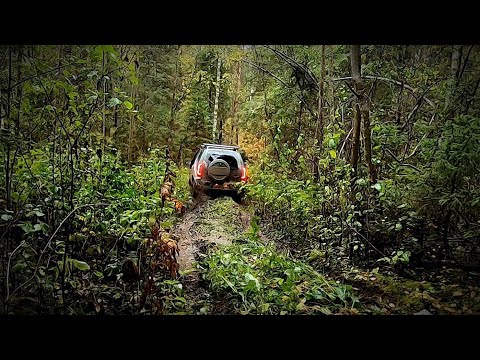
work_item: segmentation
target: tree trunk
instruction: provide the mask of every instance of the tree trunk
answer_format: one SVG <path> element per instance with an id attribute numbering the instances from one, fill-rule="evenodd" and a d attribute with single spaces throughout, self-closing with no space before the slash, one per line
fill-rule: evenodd
<path id="1" fill-rule="evenodd" d="M 319 148 L 323 149 L 324 127 L 323 111 L 324 105 L 324 91 L 325 69 L 325 45 L 321 45 L 321 70 L 320 79 L 318 87 L 318 106 L 317 123 L 315 129 L 315 139 L 317 139 Z M 313 171 L 314 177 L 317 181 L 319 179 L 318 164 L 318 156 L 315 156 L 313 160 Z"/>
<path id="2" fill-rule="evenodd" d="M 353 122 L 353 142 L 352 146 L 351 165 L 354 170 L 354 176 L 357 177 L 357 170 L 359 154 L 360 142 L 360 133 L 361 117 L 361 113 L 359 104 L 355 104 L 355 116 Z"/>
<path id="3" fill-rule="evenodd" d="M 176 99 L 177 86 L 179 71 L 179 64 L 181 49 L 180 45 L 178 48 L 176 61 L 175 64 L 175 71 L 173 87 L 173 91 L 171 107 L 171 112 L 170 117 L 169 128 L 172 133 L 173 134 L 175 130 L 174 125 L 175 125 L 175 121 Z M 168 140 L 169 146 L 169 148 L 173 150 L 173 136 L 170 136 Z"/>
<path id="4" fill-rule="evenodd" d="M 239 128 L 237 124 L 235 131 L 235 143 L 236 145 L 240 145 L 239 142 Z"/>
<path id="5" fill-rule="evenodd" d="M 128 160 L 129 164 L 131 163 L 132 159 L 132 146 L 134 130 L 134 115 L 133 110 L 130 114 L 130 122 L 129 133 L 128 152 Z M 132 99 L 134 102 L 135 98 L 134 91 L 134 87 L 132 83 L 131 89 L 132 95 Z"/>
<path id="6" fill-rule="evenodd" d="M 336 100 L 333 80 L 335 76 L 334 75 L 334 65 L 333 61 L 334 57 L 334 46 L 332 45 L 330 46 L 331 50 L 330 65 L 329 73 L 330 83 L 331 93 L 332 105 L 330 110 L 331 110 L 331 122 L 332 124 L 335 119 L 336 111 Z"/>
<path id="7" fill-rule="evenodd" d="M 370 175 L 370 179 L 373 184 L 376 183 L 376 173 L 377 175 L 376 168 L 372 161 L 372 148 L 371 131 L 368 106 L 364 102 L 364 107 L 362 110 L 362 114 L 364 127 L 365 147 L 365 155 L 367 164 L 369 168 Z"/>
<path id="8" fill-rule="evenodd" d="M 222 144 L 223 140 L 223 121 L 222 117 L 219 117 L 218 128 L 219 128 L 218 133 L 218 143 L 221 144 Z"/>
<path id="9" fill-rule="evenodd" d="M 215 100 L 214 104 L 213 121 L 212 138 L 213 142 L 217 142 L 217 119 L 219 102 L 220 88 L 220 79 L 221 63 L 221 59 L 222 58 L 218 57 L 217 64 L 217 70 L 215 88 Z"/>
<path id="10" fill-rule="evenodd" d="M 317 128 L 319 132 L 318 139 L 318 143 L 321 148 L 323 144 L 324 130 L 323 118 L 324 98 L 324 91 L 325 69 L 325 45 L 322 45 L 321 50 L 321 71 L 319 87 L 318 111 Z"/>
<path id="11" fill-rule="evenodd" d="M 461 46 L 453 46 L 453 49 L 451 59 L 451 74 L 452 78 L 456 79 L 458 75 L 458 71 L 460 67 L 460 54 Z"/>
<path id="12" fill-rule="evenodd" d="M 360 100 L 358 98 L 363 91 L 360 70 L 361 69 L 360 46 L 358 45 L 352 45 L 350 53 L 351 61 L 351 68 L 352 76 L 357 94 L 357 101 L 355 108 L 355 116 L 353 122 L 353 142 L 351 160 L 351 165 L 355 172 L 354 176 L 357 177 L 357 170 L 359 154 L 360 146 L 360 133 L 361 119 Z"/>
<path id="13" fill-rule="evenodd" d="M 241 62 L 240 60 L 238 63 L 238 73 L 237 94 L 238 97 L 237 102 L 237 108 L 240 104 L 240 96 L 242 88 L 243 65 L 243 64 L 242 60 Z M 238 115 L 238 109 L 237 111 L 237 116 L 235 120 L 235 144 L 240 145 L 238 142 L 238 137 L 239 127 L 238 125 L 240 117 Z"/>
<path id="14" fill-rule="evenodd" d="M 365 159 L 369 169 L 370 179 L 372 183 L 376 183 L 376 169 L 372 161 L 372 149 L 371 132 L 369 116 L 369 106 L 367 97 L 365 95 L 365 90 L 363 81 L 361 75 L 361 56 L 360 45 L 351 45 L 351 62 L 352 76 L 354 83 L 355 90 L 357 98 L 355 122 L 354 127 L 354 134 L 352 158 L 352 167 L 357 171 L 360 143 L 359 139 L 360 135 L 360 126 L 363 117 L 365 145 Z"/>
<path id="15" fill-rule="evenodd" d="M 103 156 L 105 151 L 106 135 L 106 94 L 107 90 L 106 86 L 106 80 L 104 76 L 106 72 L 107 58 L 103 50 L 102 63 L 102 70 L 103 92 L 103 96 L 102 119 L 102 146 L 99 158 L 99 174 L 100 184 L 102 184 L 102 174 L 103 160 Z"/>
<path id="16" fill-rule="evenodd" d="M 241 81 L 242 75 L 242 62 L 238 61 L 235 68 L 236 82 L 235 91 L 232 109 L 232 116 L 231 135 L 231 139 L 232 143 L 238 144 L 238 109 L 240 102 Z"/>
<path id="17" fill-rule="evenodd" d="M 8 51 L 8 61 L 9 65 L 8 76 L 7 102 L 6 107 L 5 121 L 2 122 L 2 129 L 9 129 L 9 125 L 11 104 L 11 97 L 12 71 L 12 46 L 9 46 Z M 5 187 L 6 195 L 7 209 L 12 209 L 11 196 L 11 188 L 10 165 L 11 151 L 10 142 L 8 142 L 6 147 L 5 166 Z"/>
<path id="18" fill-rule="evenodd" d="M 111 98 L 116 97 L 115 88 L 115 71 L 114 71 L 110 74 L 110 78 Z M 113 122 L 114 129 L 115 131 L 118 126 L 118 112 L 117 107 L 119 106 L 113 106 Z"/>
<path id="19" fill-rule="evenodd" d="M 15 122 L 15 139 L 19 139 L 18 138 L 20 131 L 20 120 L 21 112 L 22 106 L 21 108 L 23 93 L 23 84 L 17 87 L 17 93 L 18 107 L 17 116 Z M 17 63 L 17 82 L 20 81 L 22 75 L 21 71 L 22 61 L 23 61 L 22 54 L 23 49 L 22 46 L 18 46 Z M 11 170 L 13 174 L 13 168 L 14 164 L 12 164 Z"/>
<path id="20" fill-rule="evenodd" d="M 298 117 L 297 132 L 296 146 L 298 149 L 299 144 L 298 142 L 298 138 L 300 137 L 302 130 L 302 125 L 303 107 L 304 103 L 302 102 L 300 102 Z"/>
<path id="21" fill-rule="evenodd" d="M 198 111 L 196 108 L 195 115 L 195 143 L 196 145 L 198 140 L 199 134 L 199 120 Z"/>

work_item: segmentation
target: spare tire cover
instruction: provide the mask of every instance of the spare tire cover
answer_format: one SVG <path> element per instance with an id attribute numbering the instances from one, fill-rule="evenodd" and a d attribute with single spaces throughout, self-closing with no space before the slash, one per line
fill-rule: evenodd
<path id="1" fill-rule="evenodd" d="M 230 167 L 228 163 L 224 160 L 222 159 L 216 159 L 212 161 L 208 167 L 208 175 L 215 180 L 220 181 L 225 180 L 230 174 Z"/>

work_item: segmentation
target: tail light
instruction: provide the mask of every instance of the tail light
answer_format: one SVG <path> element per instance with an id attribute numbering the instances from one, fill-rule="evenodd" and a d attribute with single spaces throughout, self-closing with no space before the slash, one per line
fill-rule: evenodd
<path id="1" fill-rule="evenodd" d="M 241 180 L 243 181 L 247 181 L 248 177 L 247 172 L 247 166 L 245 165 L 242 169 Z"/>
<path id="2" fill-rule="evenodd" d="M 196 174 L 196 176 L 200 178 L 203 177 L 204 164 L 203 162 L 199 162 L 197 165 Z"/>

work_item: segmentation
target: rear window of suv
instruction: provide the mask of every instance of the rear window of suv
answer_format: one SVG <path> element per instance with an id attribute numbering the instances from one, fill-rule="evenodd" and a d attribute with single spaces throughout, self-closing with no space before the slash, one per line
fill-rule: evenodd
<path id="1" fill-rule="evenodd" d="M 211 149 L 207 149 L 202 156 L 203 160 L 207 162 L 207 164 L 218 158 L 226 161 L 232 169 L 236 169 L 243 165 L 242 158 L 238 152 L 230 150 Z"/>

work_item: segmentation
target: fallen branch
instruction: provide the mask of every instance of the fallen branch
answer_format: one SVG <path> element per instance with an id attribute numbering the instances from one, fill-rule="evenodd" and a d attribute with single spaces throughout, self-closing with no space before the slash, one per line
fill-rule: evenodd
<path id="1" fill-rule="evenodd" d="M 266 73 L 274 78 L 281 83 L 286 87 L 290 89 L 291 89 L 290 86 L 277 76 L 266 69 L 246 59 L 242 59 L 242 61 Z"/>
<path id="2" fill-rule="evenodd" d="M 377 80 L 385 82 L 394 84 L 402 87 L 412 92 L 412 93 L 416 93 L 418 89 L 415 89 L 409 85 L 400 81 L 392 79 L 382 77 L 365 75 L 361 78 L 366 79 Z M 353 80 L 353 78 L 351 77 L 342 77 L 340 78 L 333 78 L 332 81 L 342 81 Z M 431 106 L 435 108 L 435 104 L 430 100 L 423 95 L 419 98 L 422 98 Z"/>

